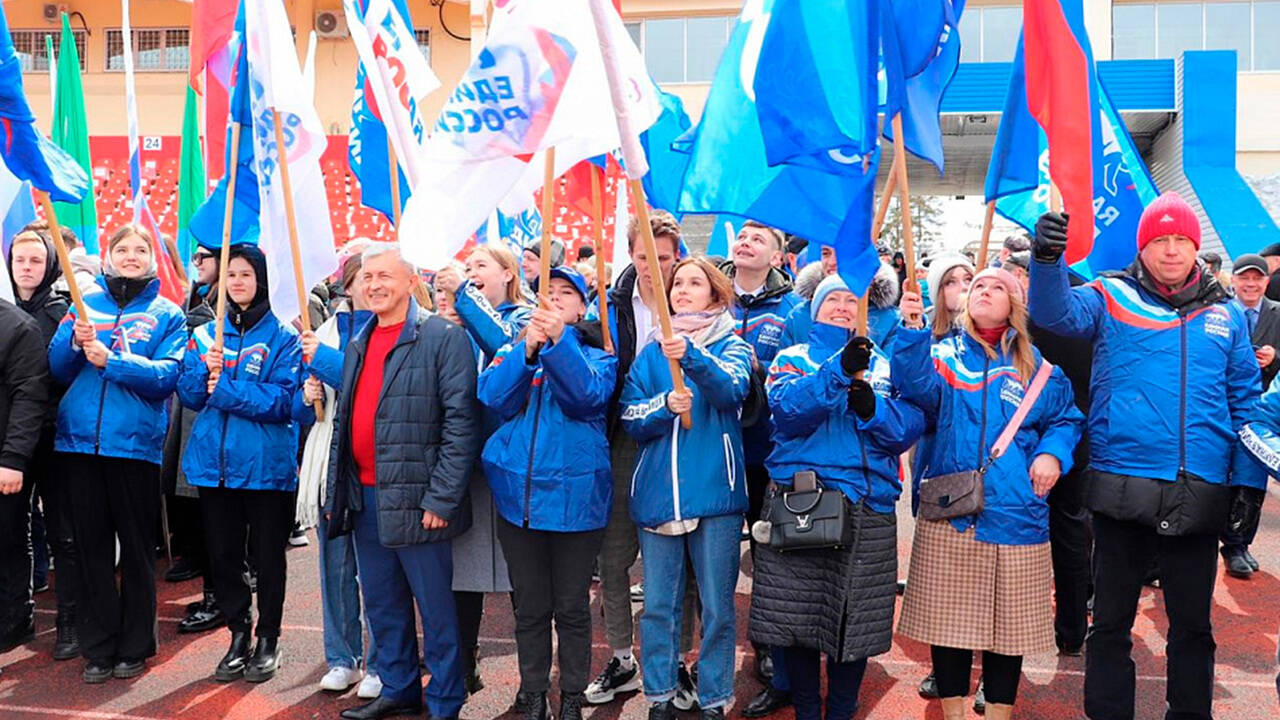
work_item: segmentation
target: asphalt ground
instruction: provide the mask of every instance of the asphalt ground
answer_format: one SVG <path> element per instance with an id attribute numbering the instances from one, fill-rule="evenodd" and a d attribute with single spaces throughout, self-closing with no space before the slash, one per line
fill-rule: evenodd
<path id="1" fill-rule="evenodd" d="M 288 551 L 288 597 L 281 643 L 285 653 L 282 671 L 271 681 L 257 686 L 241 681 L 225 684 L 214 681 L 211 675 L 229 640 L 225 628 L 201 635 L 178 635 L 175 629 L 187 603 L 200 598 L 200 580 L 176 584 L 159 582 L 159 652 L 141 677 L 91 686 L 81 682 L 82 661 L 53 662 L 50 655 L 54 640 L 52 591 L 37 597 L 37 637 L 32 643 L 0 656 L 0 719 L 81 718 L 92 720 L 285 720 L 338 717 L 340 709 L 359 703 L 353 692 L 335 695 L 318 689 L 324 666 L 316 548 L 313 544 Z M 1277 631 L 1280 626 L 1280 487 L 1273 485 L 1253 551 L 1263 569 L 1248 580 L 1236 580 L 1220 572 L 1214 597 L 1213 620 L 1217 643 L 1215 719 L 1246 720 L 1280 717 L 1276 686 Z M 916 695 L 917 682 L 928 672 L 928 647 L 899 636 L 891 652 L 871 660 L 861 691 L 859 718 L 942 718 L 940 706 Z M 519 684 L 510 602 L 505 595 L 491 595 L 481 631 L 481 673 L 486 687 L 468 701 L 461 715 L 468 720 L 507 716 Z M 1015 715 L 1021 718 L 1082 718 L 1083 659 L 1046 655 L 1027 657 Z M 1134 656 L 1138 677 L 1137 718 L 1161 718 L 1164 711 L 1164 652 L 1167 627 L 1160 591 L 1149 588 L 1143 591 L 1134 632 Z M 746 546 L 737 595 L 739 651 L 733 718 L 761 688 L 752 669 L 753 652 L 745 637 L 751 583 Z M 595 720 L 646 718 L 647 702 L 637 694 L 586 711 Z M 899 503 L 900 576 L 905 575 L 912 525 L 905 502 Z M 595 669 L 602 668 L 609 656 L 593 586 Z M 792 720 L 790 710 L 772 716 L 778 720 Z M 159 560 L 156 575 L 166 570 L 166 561 Z"/>

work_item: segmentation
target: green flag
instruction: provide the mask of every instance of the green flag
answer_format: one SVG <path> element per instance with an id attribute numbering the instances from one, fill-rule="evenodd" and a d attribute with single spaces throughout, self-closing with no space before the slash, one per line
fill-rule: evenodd
<path id="1" fill-rule="evenodd" d="M 52 141 L 75 159 L 92 180 L 93 175 L 84 98 L 80 74 L 79 58 L 68 16 L 64 13 L 62 17 L 62 31 L 57 66 L 57 82 L 52 129 Z M 61 227 L 72 229 L 90 254 L 98 253 L 98 226 L 94 193 L 88 193 L 80 204 L 53 203 Z"/>
<path id="2" fill-rule="evenodd" d="M 184 110 L 178 190 L 178 213 L 177 217 L 178 249 L 184 266 L 189 264 L 194 248 L 194 241 L 189 233 L 188 226 L 190 218 L 203 203 L 207 195 L 207 184 L 199 133 L 200 122 L 196 92 L 189 85 L 186 90 L 186 100 Z"/>

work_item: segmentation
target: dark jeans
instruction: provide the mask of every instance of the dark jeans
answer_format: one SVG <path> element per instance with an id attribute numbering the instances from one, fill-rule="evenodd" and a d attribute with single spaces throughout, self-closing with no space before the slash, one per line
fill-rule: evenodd
<path id="1" fill-rule="evenodd" d="M 499 518 L 497 532 L 507 564 L 515 598 L 516 636 L 521 678 L 520 691 L 545 693 L 549 688 L 552 654 L 552 621 L 556 628 L 561 693 L 582 693 L 590 680 L 591 658 L 591 619 L 589 594 L 593 562 L 601 546 L 604 530 L 581 532 L 552 532 L 524 529 Z"/>
<path id="2" fill-rule="evenodd" d="M 1217 539 L 1216 535 L 1161 536 L 1153 529 L 1137 523 L 1117 520 L 1094 512 L 1095 548 L 1094 615 L 1086 646 L 1085 713 L 1094 720 L 1126 720 L 1134 717 L 1135 665 L 1131 657 L 1133 623 L 1145 576 L 1154 558 L 1160 570 L 1161 585 L 1169 626 L 1167 645 L 1166 720 L 1210 719 L 1211 715 L 1216 644 L 1213 637 L 1210 614 L 1217 569 Z"/>
<path id="3" fill-rule="evenodd" d="M 790 685 L 796 720 L 822 720 L 821 671 L 821 653 L 815 649 L 789 647 L 782 650 L 790 681 Z M 857 710 L 860 687 L 867 665 L 867 659 L 841 663 L 828 656 L 827 661 L 827 681 L 826 720 L 850 720 Z"/>
<path id="4" fill-rule="evenodd" d="M 940 697 L 945 698 L 968 696 L 972 687 L 971 679 L 973 650 L 935 646 L 931 646 L 931 658 Z M 982 678 L 985 698 L 988 703 L 1011 705 L 1015 703 L 1021 672 L 1023 657 L 1006 655 L 983 650 Z"/>
<path id="5" fill-rule="evenodd" d="M 217 603 L 228 620 L 228 627 L 233 632 L 249 632 L 252 624 L 252 593 L 243 573 L 250 552 L 257 572 L 258 621 L 255 634 L 260 638 L 279 638 L 286 591 L 286 544 L 293 525 L 295 509 L 293 493 L 286 491 L 215 488 L 200 487 L 199 491 L 206 535 L 205 539 Z"/>
<path id="6" fill-rule="evenodd" d="M 1083 468 L 1073 471 L 1060 478 L 1048 496 L 1051 553 L 1054 576 L 1055 614 L 1055 633 L 1057 644 L 1065 649 L 1076 649 L 1082 647 L 1088 627 L 1088 599 L 1090 594 L 1093 535 L 1088 511 L 1083 504 Z"/>
<path id="7" fill-rule="evenodd" d="M 32 482 L 24 475 L 22 486 L 16 494 L 0 495 L 0 635 L 31 622 L 34 610 L 32 591 L 31 503 Z"/>
<path id="8" fill-rule="evenodd" d="M 160 499 L 160 466 L 146 461 L 67 453 L 58 455 L 59 467 L 70 487 L 71 518 L 79 559 L 80 581 L 77 620 L 82 656 L 92 660 L 142 660 L 156 653 L 156 616 L 155 555 Z M 115 547 L 118 538 L 120 581 L 117 587 Z M 58 558 L 59 587 L 66 568 Z"/>

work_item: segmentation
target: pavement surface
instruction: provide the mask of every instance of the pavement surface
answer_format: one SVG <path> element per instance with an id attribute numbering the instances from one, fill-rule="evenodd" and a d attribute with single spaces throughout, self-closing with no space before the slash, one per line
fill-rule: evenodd
<path id="1" fill-rule="evenodd" d="M 37 636 L 32 643 L 0 656 L 0 719 L 83 718 L 90 720 L 295 720 L 338 717 L 339 710 L 360 703 L 353 695 L 322 692 L 317 685 L 324 671 L 316 552 L 314 544 L 288 551 L 288 594 L 282 640 L 285 662 L 277 678 L 263 684 L 214 682 L 212 673 L 230 638 L 225 628 L 195 636 L 175 633 L 186 603 L 199 599 L 201 581 L 159 585 L 159 653 L 142 677 L 92 686 L 80 682 L 81 661 L 54 662 L 50 657 L 53 641 L 53 592 L 38 595 Z M 1253 551 L 1263 569 L 1247 581 L 1220 574 L 1214 598 L 1213 619 L 1218 647 L 1215 716 L 1218 720 L 1248 720 L 1280 717 L 1276 686 L 1277 631 L 1280 626 L 1280 487 L 1273 485 Z M 891 652 L 871 660 L 861 692 L 859 718 L 943 718 L 939 705 L 916 696 L 917 683 L 928 671 L 928 647 L 898 636 Z M 481 632 L 481 673 L 486 687 L 469 700 L 461 715 L 467 720 L 507 716 L 519 682 L 508 598 L 490 595 Z M 1083 659 L 1048 655 L 1026 658 L 1016 715 L 1021 718 L 1082 718 Z M 1138 670 L 1137 719 L 1161 718 L 1164 710 L 1164 653 L 1167 625 L 1160 591 L 1149 588 L 1143 591 L 1135 627 L 1133 656 Z M 737 594 L 739 647 L 734 718 L 759 690 L 745 631 L 751 585 L 749 560 L 745 558 Z M 646 718 L 647 705 L 640 695 L 632 695 L 609 705 L 587 709 L 586 716 L 595 720 Z M 593 586 L 595 669 L 601 669 L 609 656 Z M 900 505 L 900 576 L 905 575 L 912 525 L 904 501 Z M 792 720 L 789 709 L 772 716 L 778 720 Z M 168 565 L 160 559 L 156 574 L 161 575 Z"/>

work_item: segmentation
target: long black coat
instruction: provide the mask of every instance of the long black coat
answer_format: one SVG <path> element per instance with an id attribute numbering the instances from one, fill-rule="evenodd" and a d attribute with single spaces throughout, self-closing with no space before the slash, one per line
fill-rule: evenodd
<path id="1" fill-rule="evenodd" d="M 375 431 L 377 471 L 376 490 L 379 536 L 383 546 L 396 547 L 450 539 L 466 531 L 472 522 L 467 488 L 470 474 L 479 454 L 481 433 L 480 412 L 476 396 L 477 369 L 470 341 L 464 329 L 425 311 L 411 300 L 404 329 L 386 358 Z M 365 358 L 369 337 L 376 323 L 371 323 L 346 347 L 341 388 L 331 448 L 326 511 L 331 513 L 330 535 L 350 533 L 355 513 L 364 510 L 357 467 L 352 456 L 350 418 L 357 380 Z M 421 524 L 424 509 L 448 521 L 446 528 L 428 531 Z"/>
<path id="2" fill-rule="evenodd" d="M 46 347 L 36 320 L 7 300 L 0 300 L 0 467 L 25 471 L 29 460 L 34 452 L 49 411 L 47 400 L 50 383 Z"/>

